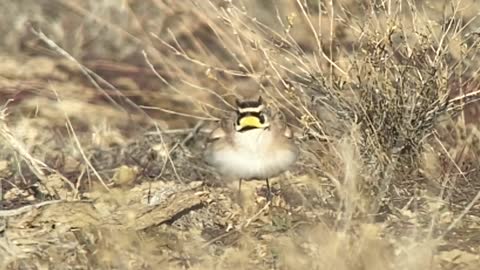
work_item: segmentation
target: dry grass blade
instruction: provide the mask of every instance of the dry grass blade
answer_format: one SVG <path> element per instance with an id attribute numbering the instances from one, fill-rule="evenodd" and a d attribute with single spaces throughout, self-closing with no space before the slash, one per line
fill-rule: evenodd
<path id="1" fill-rule="evenodd" d="M 269 269 L 332 269 L 347 270 L 370 269 L 479 269 L 480 189 L 479 73 L 480 69 L 479 2 L 472 0 L 452 1 L 312 1 L 308 0 L 176 1 L 38 1 L 2 1 L 1 48 L 10 55 L 0 56 L 0 95 L 6 103 L 0 111 L 0 269 Z M 301 150 L 299 160 L 286 174 L 272 180 L 273 199 L 265 204 L 263 183 L 245 180 L 243 189 L 247 208 L 235 202 L 230 179 L 220 176 L 201 159 L 208 133 L 215 128 L 215 122 L 234 109 L 234 98 L 261 94 L 270 112 L 280 111 L 285 117 Z"/>

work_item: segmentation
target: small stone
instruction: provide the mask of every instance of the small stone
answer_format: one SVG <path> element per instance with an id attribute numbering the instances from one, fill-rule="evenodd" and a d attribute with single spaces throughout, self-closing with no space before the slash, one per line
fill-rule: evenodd
<path id="1" fill-rule="evenodd" d="M 117 170 L 113 178 L 115 184 L 122 186 L 130 185 L 131 184 L 136 180 L 138 173 L 138 168 L 134 167 L 130 167 L 125 165 L 121 165 Z"/>

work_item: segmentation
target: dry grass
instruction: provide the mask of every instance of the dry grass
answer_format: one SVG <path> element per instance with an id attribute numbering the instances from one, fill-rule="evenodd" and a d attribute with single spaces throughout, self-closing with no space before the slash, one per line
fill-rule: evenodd
<path id="1" fill-rule="evenodd" d="M 44 0 L 0 4 L 5 13 L 0 29 L 3 54 L 0 69 L 0 165 L 0 269 L 405 269 L 478 269 L 480 265 L 480 162 L 479 106 L 480 34 L 479 4 L 472 0 L 454 1 L 234 1 L 88 1 Z M 277 194 L 271 204 L 266 203 L 260 181 L 245 184 L 246 203 L 242 209 L 232 198 L 235 192 L 199 159 L 205 135 L 217 119 L 230 110 L 234 95 L 246 95 L 259 90 L 272 108 L 284 111 L 303 151 L 300 160 L 291 171 L 273 182 Z"/>

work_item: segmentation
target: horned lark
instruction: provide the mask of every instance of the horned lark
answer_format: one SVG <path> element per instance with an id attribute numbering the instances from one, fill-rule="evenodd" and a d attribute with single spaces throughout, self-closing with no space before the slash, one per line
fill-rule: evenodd
<path id="1" fill-rule="evenodd" d="M 293 141 L 292 131 L 287 126 L 281 114 L 277 113 L 271 119 L 266 111 L 261 96 L 256 100 L 245 100 L 241 101 L 237 100 L 237 108 L 235 113 L 230 117 L 221 120 L 220 125 L 211 132 L 204 153 L 204 158 L 206 162 L 216 168 L 219 173 L 223 175 L 239 179 L 239 192 L 240 192 L 242 180 L 265 179 L 267 187 L 267 199 L 271 200 L 271 192 L 268 179 L 278 175 L 285 171 L 296 161 L 299 152 L 298 148 Z"/>

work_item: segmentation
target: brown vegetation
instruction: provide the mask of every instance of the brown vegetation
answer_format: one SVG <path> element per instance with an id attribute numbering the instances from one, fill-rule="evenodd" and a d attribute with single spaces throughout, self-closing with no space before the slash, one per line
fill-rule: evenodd
<path id="1" fill-rule="evenodd" d="M 0 84 L 0 269 L 413 269 L 478 269 L 480 265 L 480 134 L 479 130 L 480 4 L 473 0 L 453 1 L 319 1 L 299 0 L 277 1 L 221 1 L 19 0 L 2 2 Z M 207 133 L 220 117 L 230 110 L 235 96 L 259 90 L 271 106 L 284 112 L 302 149 L 301 158 L 292 170 L 274 181 L 275 196 L 271 204 L 265 201 L 263 182 L 247 182 L 242 190 L 248 199 L 242 209 L 234 199 L 235 191 L 199 158 Z"/>

